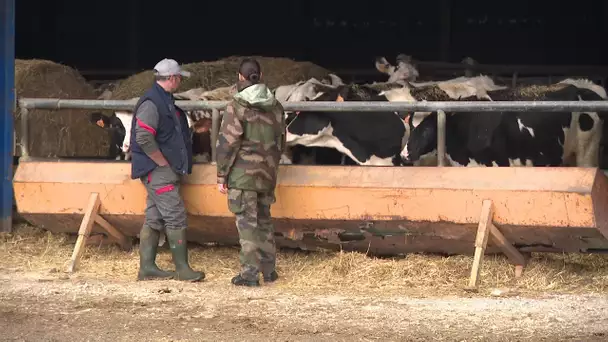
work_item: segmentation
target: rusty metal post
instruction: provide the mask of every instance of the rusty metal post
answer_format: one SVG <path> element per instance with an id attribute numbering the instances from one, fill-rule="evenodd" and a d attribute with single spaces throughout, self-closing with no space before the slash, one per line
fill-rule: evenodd
<path id="1" fill-rule="evenodd" d="M 21 123 L 20 127 L 21 133 L 20 145 L 21 155 L 22 158 L 29 158 L 29 124 L 28 126 L 29 118 L 29 109 L 22 107 L 20 110 L 20 117 Z"/>
<path id="2" fill-rule="evenodd" d="M 210 138 L 211 148 L 211 163 L 216 162 L 216 145 L 219 132 L 220 124 L 220 113 L 218 109 L 213 109 L 212 112 L 212 126 Z"/>
<path id="3" fill-rule="evenodd" d="M 445 142 L 446 136 L 445 138 L 446 128 L 446 115 L 444 111 L 438 109 L 437 113 L 438 117 L 437 126 L 438 131 L 437 136 L 437 152 L 438 166 L 445 166 Z"/>

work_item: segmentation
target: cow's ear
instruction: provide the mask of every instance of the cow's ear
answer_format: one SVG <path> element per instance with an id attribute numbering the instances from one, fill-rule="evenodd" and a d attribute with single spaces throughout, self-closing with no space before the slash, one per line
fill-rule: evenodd
<path id="1" fill-rule="evenodd" d="M 490 147 L 493 139 L 501 123 L 503 116 L 503 114 L 499 112 L 470 113 L 472 119 L 470 122 L 468 132 L 468 141 L 467 146 L 469 150 L 474 153 L 479 152 Z"/>
<path id="2" fill-rule="evenodd" d="M 100 112 L 91 112 L 93 113 L 89 113 L 89 121 L 94 124 L 98 125 L 99 127 L 106 128 L 109 123 L 107 116 L 106 116 Z"/>
<path id="3" fill-rule="evenodd" d="M 335 101 L 341 91 L 346 86 L 342 85 L 337 86 L 324 84 L 319 82 L 316 82 L 312 84 L 315 95 L 311 100 L 316 100 L 322 96 L 322 95 L 327 94 L 324 98 L 328 101 Z"/>
<path id="4" fill-rule="evenodd" d="M 390 70 L 391 64 L 387 61 L 385 57 L 377 57 L 375 61 L 375 63 L 376 69 L 382 73 L 388 74 Z"/>

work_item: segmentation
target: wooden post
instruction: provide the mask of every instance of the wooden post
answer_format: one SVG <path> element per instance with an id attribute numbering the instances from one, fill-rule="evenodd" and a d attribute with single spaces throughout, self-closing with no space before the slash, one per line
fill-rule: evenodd
<path id="1" fill-rule="evenodd" d="M 477 234 L 475 244 L 475 253 L 468 287 L 472 289 L 477 289 L 481 267 L 488 240 L 490 228 L 490 223 L 492 216 L 492 202 L 489 200 L 484 200 L 482 206 L 479 224 L 478 225 Z"/>
<path id="2" fill-rule="evenodd" d="M 521 277 L 527 259 L 507 240 L 497 227 L 493 224 L 492 219 L 493 213 L 491 200 L 484 200 L 482 206 L 475 244 L 475 253 L 471 271 L 471 274 L 468 286 L 465 290 L 470 291 L 476 291 L 478 287 L 480 271 L 484 255 L 488 243 L 488 239 L 491 235 L 493 241 L 509 259 L 511 263 L 515 265 L 515 278 Z"/>
<path id="3" fill-rule="evenodd" d="M 94 224 L 97 223 L 120 245 L 123 250 L 129 250 L 132 246 L 131 241 L 123 234 L 98 214 L 99 208 L 101 204 L 98 193 L 92 193 L 89 198 L 89 201 L 85 209 L 84 216 L 79 229 L 78 238 L 75 245 L 74 250 L 67 269 L 67 273 L 73 273 L 76 268 L 91 232 Z"/>

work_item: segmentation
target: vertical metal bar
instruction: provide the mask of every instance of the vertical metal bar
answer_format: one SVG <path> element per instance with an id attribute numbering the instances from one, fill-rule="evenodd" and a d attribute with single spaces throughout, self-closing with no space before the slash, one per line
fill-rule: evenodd
<path id="1" fill-rule="evenodd" d="M 516 87 L 517 83 L 518 73 L 516 72 L 515 71 L 512 75 L 512 87 Z"/>
<path id="2" fill-rule="evenodd" d="M 0 0 L 0 118 L 0 170 L 1 174 L 0 179 L 0 232 L 8 232 L 12 231 L 13 196 L 13 187 L 12 183 L 13 175 L 14 122 L 13 113 L 15 106 L 14 80 L 15 60 L 14 43 L 15 21 L 15 0 Z"/>
<path id="3" fill-rule="evenodd" d="M 216 162 L 216 145 L 219 132 L 220 124 L 220 114 L 218 110 L 213 108 L 212 113 L 212 126 L 210 139 L 211 145 L 211 161 L 212 163 Z"/>
<path id="4" fill-rule="evenodd" d="M 445 166 L 445 149 L 446 115 L 444 111 L 438 109 L 437 113 L 438 117 L 437 124 L 437 152 L 438 166 Z"/>
<path id="5" fill-rule="evenodd" d="M 20 113 L 20 120 L 21 120 L 20 124 L 21 136 L 20 145 L 21 153 L 21 157 L 25 158 L 29 157 L 29 127 L 28 123 L 29 121 L 29 110 L 26 108 L 21 108 Z"/>

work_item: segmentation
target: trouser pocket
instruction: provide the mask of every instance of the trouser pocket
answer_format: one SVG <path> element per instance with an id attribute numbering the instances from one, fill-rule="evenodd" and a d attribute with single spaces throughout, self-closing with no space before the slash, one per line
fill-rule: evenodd
<path id="1" fill-rule="evenodd" d="M 243 200 L 243 190 L 237 189 L 228 189 L 227 197 L 228 203 L 228 209 L 234 214 L 239 214 L 243 212 L 245 208 L 245 204 Z"/>

